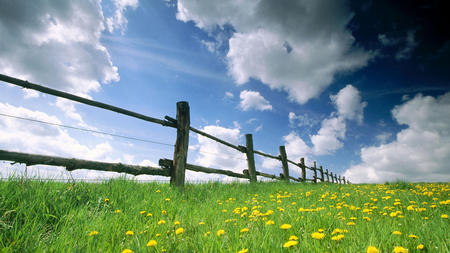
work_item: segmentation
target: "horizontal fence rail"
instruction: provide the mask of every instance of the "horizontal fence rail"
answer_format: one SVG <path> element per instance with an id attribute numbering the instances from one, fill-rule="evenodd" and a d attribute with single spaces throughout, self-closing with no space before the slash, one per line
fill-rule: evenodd
<path id="1" fill-rule="evenodd" d="M 156 175 L 170 177 L 170 183 L 182 189 L 185 182 L 185 171 L 188 170 L 205 173 L 219 174 L 237 178 L 247 179 L 252 183 L 257 181 L 257 176 L 269 178 L 276 180 L 319 183 L 319 181 L 340 184 L 346 184 L 351 183 L 343 177 L 338 176 L 327 169 L 324 171 L 322 166 L 317 167 L 315 160 L 312 167 L 306 166 L 303 158 L 297 163 L 289 159 L 286 153 L 285 146 L 279 146 L 279 156 L 268 154 L 254 149 L 253 144 L 253 139 L 251 134 L 246 134 L 245 137 L 246 142 L 245 146 L 235 145 L 190 126 L 190 111 L 188 102 L 178 102 L 177 106 L 176 119 L 166 115 L 164 120 L 155 118 L 121 108 L 92 100 L 32 83 L 12 77 L 0 74 L 0 80 L 6 82 L 17 85 L 24 88 L 31 89 L 88 105 L 104 109 L 126 115 L 146 121 L 164 126 L 172 127 L 177 129 L 177 137 L 175 143 L 173 160 L 167 159 L 160 159 L 158 167 L 130 165 L 119 163 L 111 163 L 59 157 L 6 151 L 7 150 L 0 150 L 0 160 L 11 161 L 15 163 L 23 163 L 27 165 L 38 165 L 36 164 L 59 166 L 65 167 L 69 172 L 78 169 L 87 169 L 105 171 L 110 171 L 135 175 Z M 210 168 L 196 165 L 188 164 L 187 160 L 189 141 L 189 131 L 193 132 L 236 150 L 246 155 L 248 168 L 239 173 L 233 171 Z M 268 158 L 278 160 L 281 164 L 282 172 L 279 176 L 261 172 L 256 170 L 254 154 Z M 301 168 L 301 177 L 297 178 L 289 175 L 289 164 Z M 313 178 L 306 178 L 306 169 L 313 171 Z"/>

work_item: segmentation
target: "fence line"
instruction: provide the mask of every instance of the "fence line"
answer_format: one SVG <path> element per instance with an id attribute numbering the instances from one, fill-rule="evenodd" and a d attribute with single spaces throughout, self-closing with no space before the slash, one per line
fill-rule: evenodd
<path id="1" fill-rule="evenodd" d="M 246 146 L 235 145 L 190 126 L 190 110 L 188 102 L 177 102 L 177 108 L 176 119 L 169 116 L 164 116 L 165 120 L 158 119 L 107 104 L 77 96 L 72 94 L 56 90 L 5 75 L 0 74 L 0 80 L 26 88 L 35 90 L 92 106 L 112 111 L 164 126 L 177 128 L 177 135 L 174 150 L 174 155 L 173 160 L 167 159 L 159 159 L 159 168 L 147 166 L 128 165 L 120 163 L 109 163 L 84 160 L 72 158 L 66 158 L 23 153 L 0 150 L 0 160 L 5 160 L 32 165 L 40 164 L 60 166 L 64 167 L 69 171 L 77 169 L 89 169 L 105 171 L 123 172 L 135 175 L 157 175 L 170 177 L 170 183 L 181 188 L 184 186 L 185 178 L 185 171 L 189 170 L 206 173 L 221 174 L 233 177 L 249 179 L 251 183 L 258 181 L 256 176 L 261 176 L 273 179 L 289 181 L 305 182 L 309 181 L 314 183 L 321 182 L 328 182 L 341 184 L 351 183 L 343 177 L 339 176 L 328 171 L 328 169 L 324 172 L 322 166 L 317 167 L 315 160 L 312 168 L 305 165 L 304 158 L 301 158 L 299 164 L 287 158 L 285 146 L 279 146 L 280 155 L 276 156 L 253 149 L 253 139 L 251 134 L 246 134 Z M 189 139 L 189 131 L 191 131 L 229 147 L 245 154 L 247 158 L 248 169 L 243 170 L 242 174 L 231 171 L 210 168 L 189 164 L 187 164 L 187 160 Z M 256 171 L 254 154 L 281 161 L 282 173 L 278 176 Z M 302 171 L 302 176 L 298 178 L 293 177 L 289 175 L 289 164 L 299 167 Z M 314 175 L 312 179 L 306 178 L 306 169 L 312 170 Z"/>

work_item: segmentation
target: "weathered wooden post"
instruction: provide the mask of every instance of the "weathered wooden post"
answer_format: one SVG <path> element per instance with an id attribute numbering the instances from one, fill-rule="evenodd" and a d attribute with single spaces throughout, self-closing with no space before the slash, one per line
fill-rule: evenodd
<path id="1" fill-rule="evenodd" d="M 329 172 L 327 168 L 325 173 L 327 177 L 327 182 L 330 182 L 329 177 Z"/>
<path id="2" fill-rule="evenodd" d="M 338 180 L 339 180 L 339 184 L 342 184 L 341 179 L 341 175 L 339 175 Z"/>
<path id="3" fill-rule="evenodd" d="M 245 135 L 246 139 L 246 153 L 247 157 L 248 169 L 249 174 L 250 182 L 256 182 L 257 180 L 256 173 L 254 156 L 253 145 L 252 134 L 247 134 Z"/>
<path id="4" fill-rule="evenodd" d="M 279 147 L 281 162 L 282 162 L 283 174 L 283 179 L 289 182 L 289 171 L 285 146 L 281 146 Z"/>
<path id="5" fill-rule="evenodd" d="M 330 174 L 332 182 L 333 184 L 334 182 L 333 172 L 330 173 Z"/>
<path id="6" fill-rule="evenodd" d="M 314 161 L 313 164 L 314 164 L 313 171 L 314 172 L 313 181 L 315 183 L 317 183 L 317 172 L 316 161 Z"/>
<path id="7" fill-rule="evenodd" d="M 321 166 L 319 167 L 321 176 L 321 182 L 322 182 L 326 181 L 324 180 L 324 176 L 323 167 Z"/>
<path id="8" fill-rule="evenodd" d="M 305 182 L 306 182 L 306 172 L 305 161 L 303 157 L 300 160 L 300 164 L 302 171 L 302 181 Z"/>
<path id="9" fill-rule="evenodd" d="M 177 102 L 177 111 L 176 115 L 177 123 L 177 135 L 174 154 L 173 165 L 170 175 L 171 176 L 170 181 L 171 185 L 174 185 L 183 189 L 185 180 L 185 173 L 187 161 L 187 156 L 189 141 L 190 114 L 189 102 L 184 101 L 180 101 L 182 102 Z"/>
<path id="10" fill-rule="evenodd" d="M 338 179 L 336 173 L 334 176 L 335 183 L 338 184 Z"/>
<path id="11" fill-rule="evenodd" d="M 345 176 L 343 176 L 343 184 L 346 184 Z"/>

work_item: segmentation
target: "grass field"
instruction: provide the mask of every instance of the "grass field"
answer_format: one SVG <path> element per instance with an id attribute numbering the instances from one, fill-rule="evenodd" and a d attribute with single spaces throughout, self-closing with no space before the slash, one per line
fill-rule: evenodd
<path id="1" fill-rule="evenodd" d="M 407 252 L 450 252 L 449 205 L 450 184 L 413 184 L 403 183 L 375 185 L 350 185 L 279 183 L 258 183 L 254 185 L 238 183 L 228 184 L 214 183 L 187 185 L 184 192 L 172 189 L 166 184 L 144 183 L 122 180 L 114 180 L 98 184 L 88 183 L 75 183 L 41 182 L 17 179 L 0 182 L 0 252 L 127 252 L 127 248 L 133 252 Z"/>

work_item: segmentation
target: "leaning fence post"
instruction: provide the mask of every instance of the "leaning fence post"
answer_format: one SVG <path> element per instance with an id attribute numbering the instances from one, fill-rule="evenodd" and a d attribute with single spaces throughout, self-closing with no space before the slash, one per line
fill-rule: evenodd
<path id="1" fill-rule="evenodd" d="M 283 174 L 283 179 L 287 181 L 289 181 L 289 171 L 285 146 L 281 146 L 279 147 L 281 162 L 282 162 Z"/>
<path id="2" fill-rule="evenodd" d="M 332 182 L 333 184 L 334 182 L 333 172 L 330 173 L 330 174 Z"/>
<path id="3" fill-rule="evenodd" d="M 317 183 L 317 172 L 316 161 L 314 161 L 313 164 L 314 164 L 313 171 L 314 172 L 313 181 L 315 183 Z"/>
<path id="4" fill-rule="evenodd" d="M 338 179 L 336 173 L 334 176 L 335 183 L 338 184 Z"/>
<path id="5" fill-rule="evenodd" d="M 341 175 L 339 175 L 338 180 L 339 180 L 339 184 L 342 184 L 341 179 Z"/>
<path id="6" fill-rule="evenodd" d="M 329 177 L 329 172 L 327 168 L 325 173 L 327 177 L 327 182 L 330 182 Z"/>
<path id="7" fill-rule="evenodd" d="M 257 181 L 255 165 L 254 154 L 253 145 L 252 134 L 247 134 L 245 135 L 246 139 L 246 151 L 248 167 L 249 176 L 250 182 L 255 182 Z"/>
<path id="8" fill-rule="evenodd" d="M 321 182 L 324 182 L 324 176 L 323 167 L 321 166 L 319 167 L 321 176 Z"/>
<path id="9" fill-rule="evenodd" d="M 302 171 L 302 181 L 305 182 L 306 182 L 306 172 L 305 161 L 303 157 L 300 159 L 300 163 Z"/>
<path id="10" fill-rule="evenodd" d="M 177 123 L 177 136 L 175 146 L 174 157 L 173 162 L 173 166 L 170 177 L 171 175 L 170 183 L 178 187 L 184 187 L 186 165 L 187 163 L 187 157 L 189 141 L 190 114 L 190 111 L 188 102 L 182 101 L 177 103 L 177 111 L 176 115 Z"/>
<path id="11" fill-rule="evenodd" d="M 343 176 L 343 184 L 346 184 L 345 176 Z"/>

